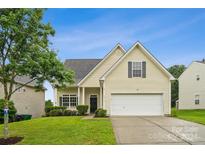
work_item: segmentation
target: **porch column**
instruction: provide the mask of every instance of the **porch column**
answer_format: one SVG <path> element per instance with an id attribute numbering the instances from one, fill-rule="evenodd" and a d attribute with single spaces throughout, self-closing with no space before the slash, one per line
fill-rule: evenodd
<path id="1" fill-rule="evenodd" d="M 85 89 L 86 88 L 82 87 L 82 105 L 85 105 Z"/>
<path id="2" fill-rule="evenodd" d="M 53 86 L 54 98 L 54 104 L 52 105 L 57 106 L 59 106 L 57 104 L 58 100 L 57 95 L 57 88 Z"/>
<path id="3" fill-rule="evenodd" d="M 103 95 L 103 90 L 101 86 L 100 88 L 100 108 L 103 108 L 103 99 L 102 101 Z"/>
<path id="4" fill-rule="evenodd" d="M 103 108 L 103 88 L 104 80 L 100 80 L 100 108 Z"/>
<path id="5" fill-rule="evenodd" d="M 80 87 L 78 87 L 78 105 L 80 105 Z"/>

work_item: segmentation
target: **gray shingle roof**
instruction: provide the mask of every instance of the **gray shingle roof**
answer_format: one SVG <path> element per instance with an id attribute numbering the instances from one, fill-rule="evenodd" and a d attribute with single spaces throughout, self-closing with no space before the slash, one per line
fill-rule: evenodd
<path id="1" fill-rule="evenodd" d="M 26 76 L 17 76 L 15 79 L 15 81 L 19 83 L 24 84 L 30 81 L 32 79 L 30 77 Z M 35 86 L 36 82 L 35 80 L 33 81 L 27 85 L 31 86 Z"/>
<path id="2" fill-rule="evenodd" d="M 103 59 L 67 59 L 66 61 L 65 59 L 64 66 L 67 68 L 72 69 L 75 73 L 75 80 L 77 84 L 80 80 L 82 80 L 96 65 Z"/>
<path id="3" fill-rule="evenodd" d="M 202 61 L 195 61 L 199 63 L 205 64 L 205 59 L 200 60 Z"/>

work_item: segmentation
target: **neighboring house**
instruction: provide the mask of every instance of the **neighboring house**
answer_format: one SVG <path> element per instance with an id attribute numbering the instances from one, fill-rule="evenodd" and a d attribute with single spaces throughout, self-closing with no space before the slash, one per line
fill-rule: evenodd
<path id="1" fill-rule="evenodd" d="M 191 63 L 188 67 L 181 75 L 178 80 L 179 82 L 179 94 L 178 109 L 205 109 L 205 60 L 201 61 L 195 61 Z"/>
<path id="2" fill-rule="evenodd" d="M 40 116 L 44 115 L 45 99 L 45 89 L 40 91 L 36 91 L 34 87 L 35 86 L 35 82 L 31 82 L 33 83 L 30 83 L 26 86 L 23 87 L 19 89 L 12 95 L 11 99 L 14 103 L 15 107 L 17 110 L 17 114 L 31 114 L 33 118 L 38 117 L 42 117 Z M 30 79 L 30 78 L 23 76 L 25 77 L 18 77 L 15 79 L 18 84 L 14 85 L 16 88 L 16 86 L 20 86 L 20 84 L 23 84 L 29 81 Z M 4 96 L 3 90 L 3 86 L 4 85 L 0 84 L 0 98 L 3 98 Z"/>
<path id="3" fill-rule="evenodd" d="M 55 105 L 66 106 L 71 109 L 75 109 L 76 104 L 85 104 L 89 106 L 89 113 L 94 113 L 97 108 L 101 108 L 106 109 L 108 115 L 169 115 L 171 112 L 171 85 L 170 80 L 175 79 L 158 60 L 145 49 L 141 43 L 137 42 L 126 52 L 124 48 L 118 43 L 103 59 L 69 59 L 65 61 L 65 67 L 67 67 L 74 70 L 76 74 L 76 83 L 73 85 L 66 88 L 54 88 L 55 98 Z"/>

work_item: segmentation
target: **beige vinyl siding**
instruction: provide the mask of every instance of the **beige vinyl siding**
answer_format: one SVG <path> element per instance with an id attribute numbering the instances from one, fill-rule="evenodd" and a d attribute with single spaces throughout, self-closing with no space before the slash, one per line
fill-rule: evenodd
<path id="1" fill-rule="evenodd" d="M 90 110 L 90 95 L 97 95 L 97 106 L 99 109 L 100 105 L 100 89 L 98 88 L 85 88 L 85 105 L 88 105 L 89 106 L 88 113 Z M 67 87 L 69 88 L 59 89 L 57 91 L 57 99 L 58 97 L 57 101 L 56 106 L 59 106 L 60 105 L 59 100 L 59 98 L 63 96 L 64 95 L 70 94 L 74 94 L 78 95 L 78 88 L 76 87 Z M 80 89 L 80 104 L 82 104 L 82 86 Z"/>
<path id="2" fill-rule="evenodd" d="M 170 99 L 170 82 L 169 78 L 165 73 L 161 71 L 161 69 L 157 66 L 143 53 L 141 48 L 135 47 L 127 57 L 121 61 L 115 69 L 109 74 L 105 80 L 104 85 L 104 108 L 108 110 L 108 115 L 110 112 L 111 94 L 114 93 L 120 93 L 149 94 L 157 93 L 163 95 L 163 102 L 164 114 L 170 114 L 170 106 L 171 108 Z M 128 78 L 128 61 L 146 61 L 146 78 L 140 78 L 136 77 L 132 78 Z"/>
<path id="3" fill-rule="evenodd" d="M 85 87 L 97 87 L 101 86 L 99 84 L 99 80 L 102 75 L 117 61 L 120 57 L 124 55 L 124 51 L 120 48 L 119 47 L 114 51 L 113 51 L 111 55 L 94 71 L 80 86 Z"/>
<path id="4" fill-rule="evenodd" d="M 55 105 L 58 106 L 60 106 L 59 98 L 63 96 L 63 95 L 70 94 L 74 94 L 78 95 L 78 88 L 76 87 L 70 87 L 68 88 L 58 88 L 57 93 L 57 101 Z"/>
<path id="5" fill-rule="evenodd" d="M 17 110 L 17 114 L 31 114 L 33 118 L 38 117 L 40 117 L 44 115 L 45 101 L 45 91 L 40 91 L 36 92 L 36 90 L 32 87 L 26 86 L 22 88 L 26 89 L 25 90 L 25 92 L 18 92 L 18 91 L 13 94 L 11 100 L 13 100 L 15 106 Z M 3 98 L 4 96 L 2 84 L 0 84 L 0 98 Z"/>
<path id="6" fill-rule="evenodd" d="M 179 109 L 205 109 L 205 64 L 200 63 L 196 62 L 193 62 L 180 77 L 178 80 L 179 80 Z M 200 102 L 197 106 L 195 103 L 195 95 L 199 95 L 200 101 Z M 200 79 L 199 81 L 195 80 L 197 79 L 197 75 L 199 75 Z"/>

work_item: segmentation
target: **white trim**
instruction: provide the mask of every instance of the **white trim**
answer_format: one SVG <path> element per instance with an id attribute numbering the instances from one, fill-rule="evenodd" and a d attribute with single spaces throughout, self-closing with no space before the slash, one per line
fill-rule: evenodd
<path id="1" fill-rule="evenodd" d="M 75 93 L 69 93 L 65 94 L 62 94 L 61 99 L 62 97 L 62 107 L 64 102 L 63 101 L 63 97 L 66 96 L 64 97 L 69 97 L 69 102 L 65 102 L 65 103 L 69 103 L 69 106 L 66 107 L 71 108 L 72 108 L 77 106 L 78 104 L 78 95 Z M 75 95 L 77 100 L 76 102 L 76 106 L 70 106 L 71 101 L 70 103 L 70 97 L 71 95 Z"/>
<path id="2" fill-rule="evenodd" d="M 82 87 L 82 105 L 85 105 L 85 87 Z"/>
<path id="3" fill-rule="evenodd" d="M 78 87 L 78 94 L 77 92 L 78 96 L 78 105 L 80 105 L 80 87 Z"/>
<path id="4" fill-rule="evenodd" d="M 169 97 L 169 101 L 168 99 L 169 107 L 169 111 L 168 111 L 171 116 L 171 81 L 169 81 L 169 95 L 168 93 Z M 163 104 L 164 104 L 164 103 L 163 102 Z"/>
<path id="5" fill-rule="evenodd" d="M 88 73 L 81 81 L 80 79 L 80 82 L 76 85 L 80 86 L 88 77 L 89 76 L 104 62 L 118 47 L 123 50 L 121 51 L 124 52 L 125 55 L 126 51 L 121 44 L 118 43 L 104 58 Z"/>
<path id="6" fill-rule="evenodd" d="M 58 101 L 57 94 L 57 88 L 53 87 L 54 97 L 54 106 L 56 106 Z"/>
<path id="7" fill-rule="evenodd" d="M 166 69 L 155 57 L 151 55 L 149 51 L 145 48 L 144 47 L 140 42 L 136 42 L 127 52 L 126 54 L 119 59 L 119 61 L 112 66 L 111 69 L 110 69 L 99 79 L 104 80 L 105 80 L 105 79 L 110 73 L 111 72 L 115 69 L 118 65 L 128 54 L 132 52 L 134 48 L 138 45 L 139 46 L 144 50 L 141 51 L 145 52 L 145 54 L 149 56 L 154 62 L 155 63 L 163 70 L 166 75 L 167 73 L 167 77 L 168 76 L 170 80 L 175 80 L 175 79 Z"/>
<path id="8" fill-rule="evenodd" d="M 100 104 L 99 107 L 102 108 L 102 103 L 103 105 L 102 101 L 103 103 L 103 89 L 100 85 L 100 92 L 99 101 L 100 99 L 99 104 Z"/>

